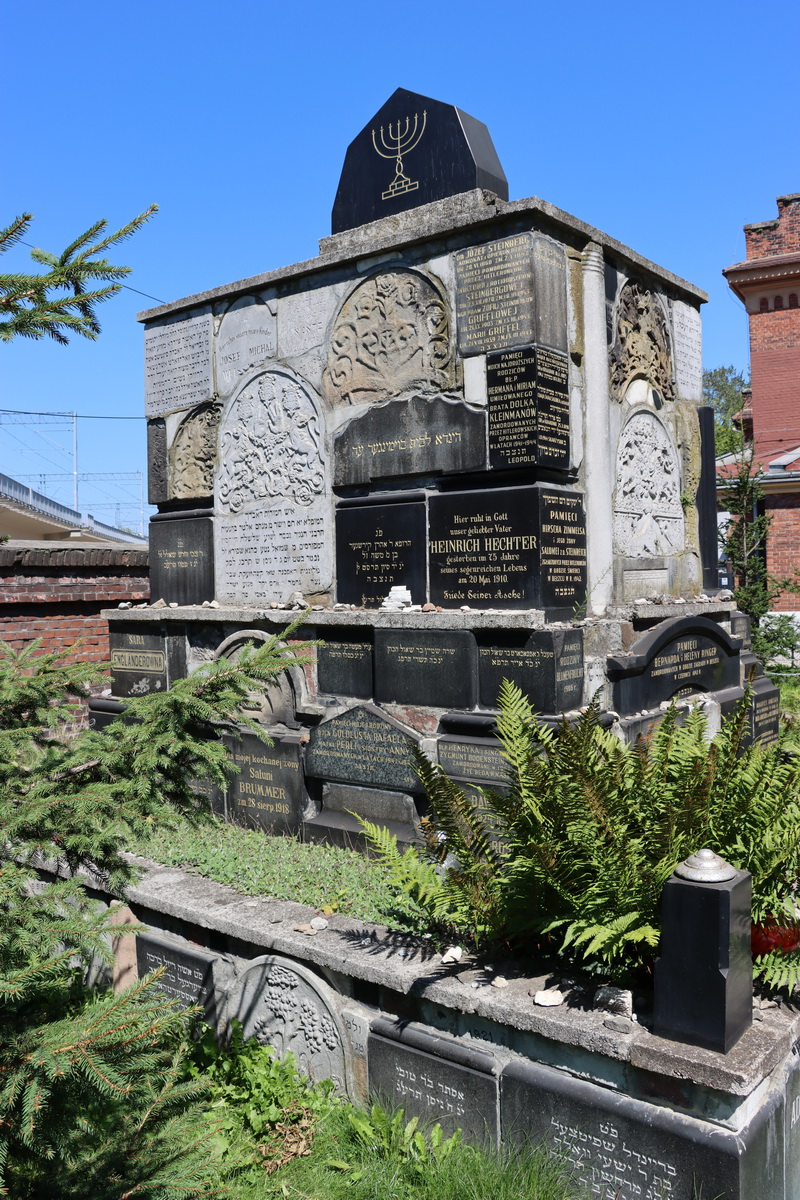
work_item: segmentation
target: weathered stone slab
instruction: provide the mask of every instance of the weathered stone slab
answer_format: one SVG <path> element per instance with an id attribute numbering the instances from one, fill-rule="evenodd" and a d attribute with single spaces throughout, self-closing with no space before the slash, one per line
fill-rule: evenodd
<path id="1" fill-rule="evenodd" d="M 570 416 L 567 357 L 544 347 L 528 347 L 487 355 L 488 430 L 490 463 L 493 469 L 537 465 L 566 470 L 570 464 Z"/>
<path id="2" fill-rule="evenodd" d="M 421 500 L 394 504 L 372 503 L 350 507 L 339 506 L 336 515 L 336 558 L 337 598 L 339 602 L 376 607 L 385 599 L 392 587 L 402 585 L 409 589 L 414 603 L 425 603 L 425 505 Z"/>
<path id="3" fill-rule="evenodd" d="M 157 516 L 150 520 L 150 592 L 152 601 L 163 598 L 167 603 L 198 604 L 214 598 L 214 523 L 210 516 L 188 518 L 172 517 L 165 518 Z"/>
<path id="4" fill-rule="evenodd" d="M 323 422 L 311 389 L 291 372 L 275 368 L 250 379 L 233 397 L 226 408 L 219 430 L 219 461 L 215 489 L 217 590 L 220 601 L 258 604 L 272 601 L 287 602 L 296 590 L 309 597 L 326 591 L 332 584 L 332 529 L 330 491 Z"/>
<path id="5" fill-rule="evenodd" d="M 731 614 L 730 621 L 731 637 L 741 638 L 743 649 L 752 649 L 752 624 L 751 619 L 748 614 L 736 612 Z"/>
<path id="6" fill-rule="evenodd" d="M 416 740 L 411 731 L 371 705 L 363 705 L 312 728 L 306 752 L 306 770 L 309 775 L 327 780 L 389 788 L 405 791 L 420 791 L 420 786 L 412 761 L 412 748 Z"/>
<path id="7" fill-rule="evenodd" d="M 577 492 L 540 483 L 514 488 L 440 494 L 429 499 L 430 600 L 445 607 L 507 608 L 540 607 L 569 614 L 586 599 L 586 538 L 582 496 Z"/>
<path id="8" fill-rule="evenodd" d="M 628 559 L 657 558 L 681 553 L 684 548 L 685 518 L 681 500 L 681 474 L 677 450 L 670 432 L 653 412 L 637 411 L 629 418 L 621 432 L 617 448 L 613 510 L 613 541 L 615 553 Z"/>
<path id="9" fill-rule="evenodd" d="M 245 373 L 275 356 L 277 339 L 276 320 L 270 305 L 257 296 L 246 296 L 238 299 L 228 308 L 222 318 L 215 345 L 217 381 L 220 395 L 224 396 L 231 393 Z"/>
<path id="10" fill-rule="evenodd" d="M 774 1094 L 758 1109 L 747 1129 L 738 1132 L 651 1104 L 537 1064 L 513 1063 L 504 1069 L 501 1079 L 501 1129 L 503 1141 L 550 1145 L 571 1166 L 575 1181 L 599 1200 L 619 1200 L 637 1197 L 641 1200 L 695 1200 L 698 1195 L 735 1200 L 789 1200 L 783 1186 L 784 1164 L 783 1100 Z"/>
<path id="11" fill-rule="evenodd" d="M 498 241 L 470 247 L 454 255 L 456 279 L 456 311 L 459 349 L 463 356 L 539 343 L 561 351 L 567 351 L 566 260 L 564 247 L 537 235 L 522 233 Z"/>
<path id="12" fill-rule="evenodd" d="M 209 501 L 213 495 L 214 472 L 217 460 L 217 435 L 221 412 L 219 405 L 209 403 L 196 407 L 181 421 L 169 449 L 168 460 L 168 490 L 170 499 L 197 500 Z"/>
<path id="13" fill-rule="evenodd" d="M 477 652 L 474 634 L 466 631 L 400 630 L 375 629 L 375 699 L 380 702 L 393 702 L 447 708 L 474 708 L 477 696 Z"/>
<path id="14" fill-rule="evenodd" d="M 335 234 L 405 210 L 477 188 L 485 188 L 507 200 L 508 185 L 486 125 L 453 106 L 399 87 L 348 146 L 333 208 L 331 231 Z"/>
<path id="15" fill-rule="evenodd" d="M 166 970 L 156 986 L 170 998 L 177 1000 L 183 1008 L 199 1004 L 208 1010 L 213 1009 L 215 1002 L 214 995 L 215 983 L 223 987 L 225 980 L 220 975 L 215 982 L 215 964 L 224 965 L 220 956 L 171 938 L 163 937 L 149 931 L 136 935 L 136 949 L 138 973 L 140 977 L 162 967 Z"/>
<path id="16" fill-rule="evenodd" d="M 506 678 L 521 689 L 537 712 L 557 713 L 580 707 L 583 701 L 584 669 L 583 634 L 580 629 L 535 631 L 526 640 L 510 635 L 493 637 L 492 644 L 479 646 L 479 701 L 482 707 L 496 708 L 501 681 Z"/>
<path id="17" fill-rule="evenodd" d="M 210 309 L 205 308 L 176 314 L 148 324 L 145 329 L 145 415 L 149 418 L 158 417 L 172 411 L 188 408 L 212 398 L 214 391 L 212 360 L 212 318 Z"/>
<path id="18" fill-rule="evenodd" d="M 306 968 L 290 959 L 275 955 L 268 955 L 251 960 L 229 990 L 224 1020 L 228 1028 L 234 1018 L 241 1022 L 245 1039 L 254 1038 L 261 1044 L 273 1047 L 280 1058 L 290 1051 L 294 1055 L 300 1071 L 315 1080 L 332 1079 L 339 1094 L 350 1094 L 351 1085 L 346 1053 L 347 1043 L 343 1029 L 336 995 L 323 981 Z"/>
<path id="19" fill-rule="evenodd" d="M 703 397 L 702 368 L 702 319 L 698 310 L 679 300 L 672 300 L 673 353 L 677 392 L 680 397 L 699 402 Z"/>
<path id="20" fill-rule="evenodd" d="M 243 729 L 239 738 L 225 737 L 233 764 L 239 767 L 239 773 L 230 777 L 227 796 L 229 820 L 248 828 L 257 828 L 272 834 L 295 833 L 300 829 L 303 813 L 308 797 L 305 786 L 299 738 L 295 735 L 281 737 L 273 734 L 273 745 L 269 746 Z"/>
<path id="21" fill-rule="evenodd" d="M 469 1047 L 448 1038 L 434 1035 L 407 1023 L 379 1018 L 373 1022 L 368 1042 L 369 1091 L 396 1107 L 403 1107 L 407 1117 L 416 1116 L 427 1123 L 439 1123 L 448 1136 L 460 1128 L 466 1140 L 497 1146 L 498 1140 L 498 1084 L 496 1076 L 497 1065 L 493 1056 L 487 1052 Z"/>
<path id="22" fill-rule="evenodd" d="M 168 468 L 166 426 L 164 419 L 157 418 L 147 421 L 148 490 L 148 503 L 156 505 L 166 502 L 168 498 Z"/>
<path id="23" fill-rule="evenodd" d="M 778 740 L 781 708 L 780 699 L 780 689 L 765 676 L 753 681 L 752 718 L 752 735 L 754 741 L 765 747 L 776 744 Z"/>
<path id="24" fill-rule="evenodd" d="M 740 673 L 739 642 L 713 621 L 702 617 L 684 617 L 662 622 L 634 644 L 628 654 L 611 656 L 607 660 L 609 677 L 613 681 L 614 707 L 619 713 L 628 714 L 659 707 L 662 702 L 697 692 L 715 692 L 738 686 Z"/>
<path id="25" fill-rule="evenodd" d="M 412 796 L 401 792 L 326 781 L 322 788 L 323 808 L 329 812 L 354 813 L 369 820 L 383 823 L 398 822 L 413 825 L 416 819 L 416 807 Z"/>
<path id="26" fill-rule="evenodd" d="M 336 436 L 334 443 L 334 483 L 338 485 L 367 483 L 377 479 L 420 474 L 452 473 L 484 469 L 486 457 L 486 415 L 459 401 L 435 397 L 415 396 L 374 407 L 352 421 Z"/>
<path id="27" fill-rule="evenodd" d="M 319 690 L 326 693 L 369 699 L 373 693 L 373 642 L 366 631 L 357 630 L 344 637 L 337 632 L 336 637 L 326 636 L 323 643 L 317 647 L 317 665 Z"/>

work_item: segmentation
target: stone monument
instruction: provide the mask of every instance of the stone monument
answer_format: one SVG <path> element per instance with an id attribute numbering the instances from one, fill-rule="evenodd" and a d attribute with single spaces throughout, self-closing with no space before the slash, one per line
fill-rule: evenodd
<path id="1" fill-rule="evenodd" d="M 597 692 L 623 737 L 634 738 L 651 727 L 674 696 L 705 704 L 713 725 L 737 702 L 750 665 L 732 605 L 702 589 L 715 572 L 713 495 L 700 485 L 714 437 L 702 409 L 700 290 L 590 226 L 538 198 L 512 202 L 487 127 L 451 105 L 398 89 L 348 148 L 333 210 L 333 234 L 321 240 L 319 257 L 143 312 L 151 500 L 160 508 L 151 525 L 152 598 L 168 605 L 110 614 L 115 696 L 140 694 L 286 625 L 303 605 L 311 609 L 304 634 L 322 639 L 316 670 L 292 675 L 264 698 L 261 719 L 277 741 L 275 752 L 256 764 L 248 738 L 232 745 L 243 772 L 219 803 L 232 821 L 339 842 L 358 839 L 354 810 L 411 836 L 424 803 L 408 754 L 411 746 L 452 765 L 466 784 L 502 774 L 491 745 L 497 693 L 504 676 L 515 681 L 549 720 L 581 707 Z M 753 731 L 762 740 L 774 737 L 774 688 L 757 679 Z M 384 607 L 391 588 L 407 600 Z"/>

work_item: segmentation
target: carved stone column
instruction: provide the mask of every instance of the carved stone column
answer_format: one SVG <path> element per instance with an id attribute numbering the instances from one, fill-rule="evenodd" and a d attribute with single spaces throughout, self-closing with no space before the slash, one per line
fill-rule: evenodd
<path id="1" fill-rule="evenodd" d="M 584 251 L 583 274 L 585 411 L 584 415 L 585 481 L 589 604 L 587 611 L 595 616 L 603 615 L 612 598 L 613 588 L 612 515 L 613 467 L 614 455 L 610 444 L 608 362 L 605 311 L 604 263 L 601 246 L 590 242 Z"/>

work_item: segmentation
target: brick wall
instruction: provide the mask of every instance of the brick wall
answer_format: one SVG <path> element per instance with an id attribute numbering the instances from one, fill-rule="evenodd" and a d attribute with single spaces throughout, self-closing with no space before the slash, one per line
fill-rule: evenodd
<path id="1" fill-rule="evenodd" d="M 770 519 L 770 529 L 767 548 L 767 568 L 770 574 L 778 578 L 788 578 L 794 575 L 795 568 L 800 567 L 800 493 L 780 493 L 765 496 L 765 511 Z M 778 611 L 800 611 L 800 594 L 785 591 L 774 603 L 773 608 Z"/>
<path id="2" fill-rule="evenodd" d="M 746 252 L 748 260 L 800 251 L 800 193 L 777 197 L 778 219 L 745 226 Z"/>
<path id="3" fill-rule="evenodd" d="M 69 647 L 81 638 L 83 644 L 75 658 L 87 661 L 106 661 L 109 656 L 107 623 L 100 618 L 100 609 L 115 607 L 122 601 L 140 602 L 149 599 L 148 554 L 147 549 L 94 546 L 42 547 L 0 546 L 0 639 L 19 650 L 36 638 L 42 638 L 45 650 L 51 651 Z"/>

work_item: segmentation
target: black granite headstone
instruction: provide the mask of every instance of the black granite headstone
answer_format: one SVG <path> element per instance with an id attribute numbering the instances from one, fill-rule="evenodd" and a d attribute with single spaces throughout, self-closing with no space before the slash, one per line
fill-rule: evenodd
<path id="1" fill-rule="evenodd" d="M 639 639 L 627 654 L 611 656 L 607 660 L 609 678 L 613 681 L 614 707 L 622 715 L 659 707 L 661 703 L 673 698 L 698 692 L 715 692 L 738 686 L 740 671 L 740 643 L 714 622 L 705 617 L 684 617 L 661 622 L 656 628 Z"/>
<path id="2" fill-rule="evenodd" d="M 472 632 L 405 629 L 397 630 L 375 629 L 375 697 L 378 702 L 394 702 L 445 708 L 473 708 L 476 702 L 477 690 L 477 658 L 475 638 Z"/>
<path id="3" fill-rule="evenodd" d="M 297 735 L 280 736 L 272 733 L 273 745 L 268 746 L 254 735 L 242 729 L 240 738 L 224 738 L 234 764 L 239 767 L 239 773 L 230 777 L 227 799 L 228 816 L 231 821 L 248 828 L 257 828 L 272 834 L 295 833 L 299 830 L 307 797 L 302 766 L 300 741 Z"/>
<path id="4" fill-rule="evenodd" d="M 698 512 L 698 528 L 704 590 L 714 592 L 721 586 L 719 582 L 719 531 L 717 515 L 715 427 L 714 410 L 710 407 L 701 407 L 697 409 L 701 438 L 701 469 L 696 501 Z"/>
<path id="5" fill-rule="evenodd" d="M 775 1091 L 744 1129 L 734 1130 L 647 1102 L 537 1063 L 519 1063 L 508 1065 L 501 1075 L 501 1132 L 504 1143 L 548 1144 L 568 1165 L 575 1183 L 598 1200 L 620 1200 L 624 1198 L 694 1200 L 701 1196 L 723 1200 L 789 1200 L 790 1193 L 783 1191 L 784 1151 L 782 1100 Z"/>
<path id="6" fill-rule="evenodd" d="M 569 616 L 586 600 L 586 530 L 581 493 L 540 483 L 521 487 L 441 494 L 430 498 L 430 600 L 445 607 L 504 608 L 540 607 Z"/>
<path id="7" fill-rule="evenodd" d="M 145 625 L 135 630 L 123 630 L 111 625 L 109 633 L 110 661 L 114 695 L 124 697 L 133 697 L 167 690 L 169 685 L 166 637 L 160 632 L 150 632 Z"/>
<path id="8" fill-rule="evenodd" d="M 336 514 L 337 598 L 339 602 L 375 607 L 380 605 L 393 586 L 403 585 L 409 589 L 414 603 L 425 603 L 425 509 L 422 500 L 406 503 L 389 504 L 371 503 L 352 507 L 340 506 Z"/>
<path id="9" fill-rule="evenodd" d="M 580 707 L 583 701 L 584 666 L 582 629 L 567 630 L 542 630 L 533 632 L 527 639 L 522 635 L 484 635 L 492 644 L 479 646 L 479 701 L 482 707 L 496 708 L 502 679 L 507 679 L 521 689 L 537 712 L 557 713 Z"/>
<path id="10" fill-rule="evenodd" d="M 399 88 L 348 146 L 333 209 L 331 231 L 335 234 L 399 212 L 477 188 L 484 188 L 508 200 L 508 185 L 486 125 L 451 105 Z"/>
<path id="11" fill-rule="evenodd" d="M 197 516 L 190 518 L 161 515 L 151 519 L 149 536 L 150 548 L 150 590 L 151 600 L 163 599 L 168 603 L 183 605 L 199 604 L 214 597 L 213 517 Z"/>
<path id="12" fill-rule="evenodd" d="M 566 293 L 566 258 L 563 246 L 533 233 L 520 233 L 507 238 L 470 247 L 454 255 L 456 283 L 456 313 L 459 351 L 465 356 L 513 347 L 540 344 L 565 353 L 568 349 Z"/>
<path id="13" fill-rule="evenodd" d="M 370 705 L 361 705 L 317 726 L 311 730 L 306 753 L 306 770 L 308 775 L 323 779 L 408 791 L 421 791 L 412 760 L 412 748 L 416 740 L 412 732 L 384 713 Z"/>
<path id="14" fill-rule="evenodd" d="M 780 716 L 781 711 L 780 698 L 780 689 L 766 676 L 754 680 L 752 684 L 752 735 L 755 742 L 765 747 L 776 744 L 779 738 Z"/>
<path id="15" fill-rule="evenodd" d="M 443 770 L 449 775 L 457 779 L 491 783 L 502 783 L 507 777 L 508 765 L 503 757 L 501 744 L 494 738 L 475 738 L 444 735 L 437 739 L 438 761 Z"/>
<path id="16" fill-rule="evenodd" d="M 324 693 L 368 699 L 372 697 L 373 681 L 373 648 L 369 630 L 336 631 L 330 635 L 326 634 L 324 641 L 317 647 L 317 665 L 319 690 Z"/>
<path id="17" fill-rule="evenodd" d="M 168 462 L 166 432 L 166 424 L 163 417 L 147 421 L 148 488 L 148 503 L 155 505 L 164 503 L 169 499 L 168 484 Z"/>
<path id="18" fill-rule="evenodd" d="M 423 474 L 453 473 L 483 469 L 486 464 L 486 415 L 460 401 L 434 397 L 414 396 L 370 408 L 362 415 L 353 419 L 334 439 L 334 484 L 339 485 L 359 484 L 385 478 Z"/>
<path id="19" fill-rule="evenodd" d="M 466 1140 L 496 1146 L 498 1141 L 498 1089 L 496 1060 L 490 1053 L 464 1045 L 451 1039 L 430 1034 L 407 1023 L 380 1018 L 373 1021 L 368 1041 L 369 1092 L 390 1102 L 392 1108 L 404 1108 L 407 1117 L 416 1116 L 426 1123 L 439 1123 L 447 1136 L 461 1129 Z"/>
<path id="20" fill-rule="evenodd" d="M 752 648 L 752 621 L 749 615 L 744 613 L 737 612 L 731 614 L 730 621 L 731 635 L 742 640 L 743 649 L 748 650 Z"/>
<path id="21" fill-rule="evenodd" d="M 536 465 L 557 469 L 567 469 L 570 464 L 570 424 L 567 356 L 543 347 L 527 347 L 487 355 L 488 430 L 490 465 L 494 468 L 510 468 Z"/>
<path id="22" fill-rule="evenodd" d="M 219 956 L 192 947 L 186 944 L 146 932 L 137 935 L 136 945 L 138 973 L 140 977 L 162 967 L 166 970 L 156 986 L 171 999 L 178 1000 L 182 1007 L 188 1007 L 196 1004 L 207 1005 L 213 989 L 213 967 Z"/>

